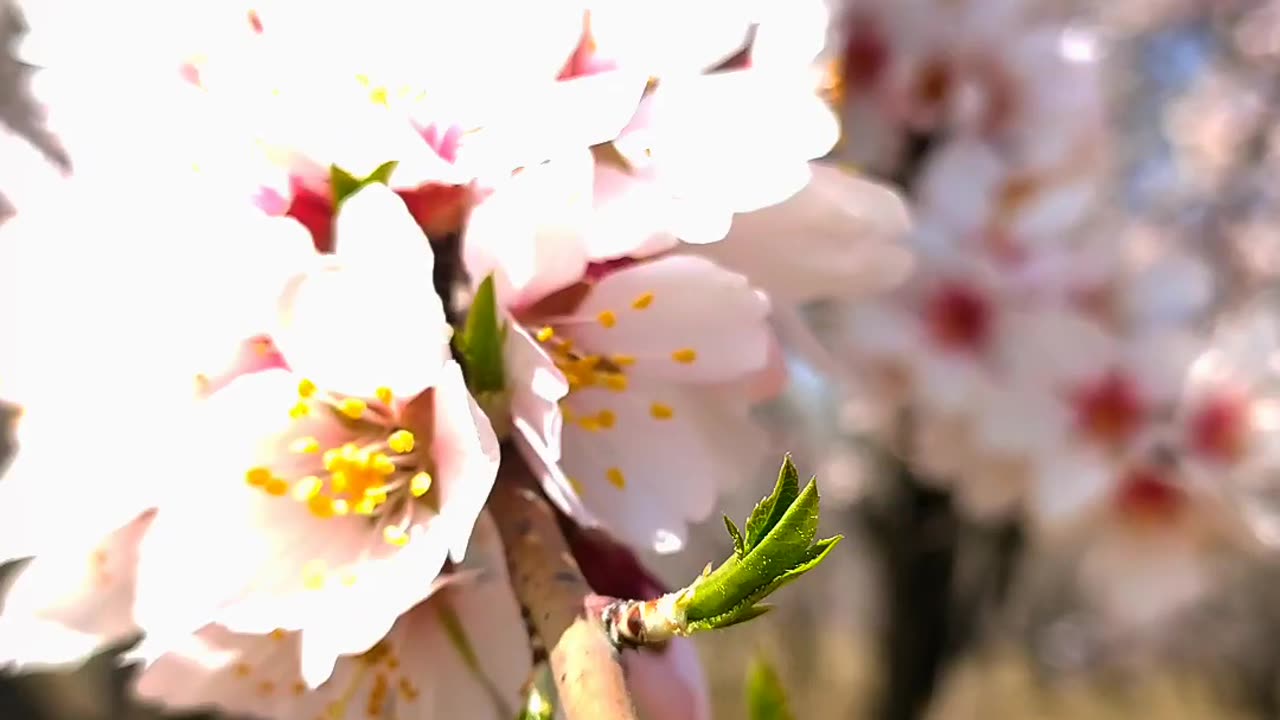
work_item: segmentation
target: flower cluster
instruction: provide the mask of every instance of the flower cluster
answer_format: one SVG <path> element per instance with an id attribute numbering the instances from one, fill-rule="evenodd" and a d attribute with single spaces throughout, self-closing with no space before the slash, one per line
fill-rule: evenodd
<path id="1" fill-rule="evenodd" d="M 820 2 L 680 3 L 450 3 L 128 2 L 22 2 L 30 27 L 17 52 L 37 70 L 31 89 L 68 164 L 54 168 L 19 143 L 4 147 L 3 189 L 17 213 L 0 231 L 0 397 L 21 407 L 17 454 L 0 488 L 0 558 L 34 557 L 8 587 L 0 627 L 5 662 L 64 662 L 142 630 L 140 696 L 176 707 L 215 706 L 265 717 L 512 717 L 531 666 L 529 643 L 486 503 L 500 463 L 525 462 L 570 523 L 607 531 L 640 552 L 680 550 L 689 523 L 707 518 L 721 489 L 753 470 L 766 443 L 750 416 L 751 404 L 777 391 L 781 359 L 769 319 L 783 305 L 826 295 L 855 296 L 889 285 L 906 270 L 905 254 L 891 242 L 906 220 L 894 193 L 819 162 L 839 136 L 819 64 L 827 13 Z M 492 312 L 499 379 L 470 363 L 462 329 L 478 312 Z M 705 702 L 692 697 L 690 716 L 706 716 Z M 688 664 L 688 648 L 674 649 L 669 661 Z"/>
<path id="2" fill-rule="evenodd" d="M 1100 42 L 1034 3 L 849 0 L 833 17 L 828 53 L 838 70 L 834 92 L 845 123 L 847 141 L 837 152 L 905 182 L 912 196 L 914 225 L 906 239 L 915 256 L 915 273 L 888 297 L 847 309 L 840 353 L 873 390 L 879 413 L 869 427 L 906 458 L 919 479 L 949 487 L 963 512 L 980 519 L 1020 517 L 1050 541 L 1077 531 L 1092 546 L 1081 568 L 1084 589 L 1124 628 L 1162 620 L 1204 595 L 1219 549 L 1260 550 L 1276 546 L 1274 496 L 1280 453 L 1280 307 L 1273 296 L 1217 292 L 1212 258 L 1201 247 L 1117 214 L 1105 194 L 1111 177 Z"/>

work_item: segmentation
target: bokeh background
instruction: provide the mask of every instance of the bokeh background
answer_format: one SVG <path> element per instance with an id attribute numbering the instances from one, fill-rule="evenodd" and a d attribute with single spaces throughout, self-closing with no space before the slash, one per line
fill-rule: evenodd
<path id="1" fill-rule="evenodd" d="M 1280 717 L 1280 566 L 1254 558 L 1235 558 L 1221 590 L 1141 658 L 1108 641 L 1104 626 L 1081 604 L 1071 571 L 1080 549 L 1066 544 L 1039 548 L 1015 522 L 976 522 L 958 513 L 947 493 L 921 486 L 901 464 L 846 429 L 849 400 L 799 357 L 793 357 L 793 379 L 785 396 L 759 411 L 773 432 L 777 453 L 792 452 L 803 473 L 818 474 L 824 502 L 823 534 L 844 533 L 848 539 L 824 566 L 778 596 L 776 611 L 757 622 L 699 639 L 719 719 L 747 717 L 743 680 L 749 658 L 763 655 L 777 668 L 789 692 L 796 718 L 940 719 L 944 720 L 1137 717 L 1166 719 Z M 1273 274 L 1280 269 L 1280 176 L 1280 3 L 1263 0 L 1101 0 L 1047 3 L 1073 29 L 1097 35 L 1106 80 L 1113 141 L 1107 210 L 1198 247 L 1225 278 Z M 97 720 L 159 717 L 123 697 L 127 673 L 103 656 L 77 672 L 0 678 L 0 720 Z M 696 530 L 688 552 L 653 560 L 661 575 L 680 583 L 730 550 L 717 518 Z M 38 119 L 23 97 L 24 70 L 7 55 L 0 68 L 0 123 L 41 144 Z M 769 487 L 776 467 L 764 467 L 724 501 L 723 512 L 740 519 Z M 811 326 L 827 340 L 842 332 L 838 311 L 821 305 L 806 309 Z M 4 44 L 8 48 L 22 22 L 9 17 Z"/>

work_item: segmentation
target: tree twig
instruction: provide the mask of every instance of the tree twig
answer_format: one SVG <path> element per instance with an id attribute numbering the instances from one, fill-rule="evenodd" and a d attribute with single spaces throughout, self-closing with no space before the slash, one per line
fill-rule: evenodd
<path id="1" fill-rule="evenodd" d="M 532 485 L 532 477 L 516 453 L 506 453 L 489 506 L 496 520 L 506 549 L 508 566 L 516 595 L 527 610 L 536 633 L 547 648 L 561 706 L 570 720 L 635 720 L 636 716 L 626 685 L 619 657 L 604 631 L 598 614 L 590 611 L 591 590 L 583 578 L 556 523 L 554 512 Z"/>

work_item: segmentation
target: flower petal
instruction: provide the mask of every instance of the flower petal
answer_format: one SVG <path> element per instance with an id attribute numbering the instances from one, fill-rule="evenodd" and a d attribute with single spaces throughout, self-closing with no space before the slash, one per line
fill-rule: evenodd
<path id="1" fill-rule="evenodd" d="M 449 551 L 454 561 L 461 561 L 465 555 L 476 520 L 487 499 L 496 476 L 500 453 L 498 442 L 488 419 L 468 391 L 458 362 L 448 362 L 434 393 L 434 435 L 432 447 L 440 491 L 440 518 L 447 525 Z"/>
<path id="2" fill-rule="evenodd" d="M 607 357 L 623 354 L 635 357 L 634 375 L 681 382 L 723 382 L 763 368 L 767 360 L 771 335 L 766 320 L 769 309 L 768 299 L 750 286 L 746 278 L 699 257 L 671 256 L 629 266 L 605 277 L 596 284 L 576 312 L 584 319 L 565 331 L 585 351 Z"/>

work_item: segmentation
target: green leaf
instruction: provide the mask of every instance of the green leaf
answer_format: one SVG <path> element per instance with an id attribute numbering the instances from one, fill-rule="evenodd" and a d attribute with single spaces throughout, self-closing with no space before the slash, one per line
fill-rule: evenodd
<path id="1" fill-rule="evenodd" d="M 786 693 L 775 670 L 762 655 L 758 655 L 748 669 L 746 683 L 748 714 L 749 720 L 795 720 L 789 708 Z"/>
<path id="2" fill-rule="evenodd" d="M 778 522 L 783 514 L 794 501 L 799 491 L 798 472 L 789 454 L 784 459 L 773 492 L 756 505 L 746 523 L 745 548 L 749 553 L 760 541 Z"/>
<path id="3" fill-rule="evenodd" d="M 454 344 L 460 355 L 468 387 L 475 395 L 501 393 L 505 384 L 505 373 L 503 359 L 503 341 L 506 333 L 499 315 L 493 278 L 489 276 L 480 285 L 475 294 L 463 328 L 454 338 Z"/>
<path id="4" fill-rule="evenodd" d="M 688 626 L 689 633 L 728 628 L 757 618 L 773 610 L 774 606 L 766 604 L 744 603 L 726 613 L 702 620 L 691 622 Z"/>
<path id="5" fill-rule="evenodd" d="M 788 458 L 784 463 L 773 493 L 758 505 L 751 518 L 760 535 L 752 546 L 751 539 L 745 540 L 746 554 L 735 554 L 698 582 L 684 605 L 685 618 L 692 628 L 696 623 L 705 629 L 723 626 L 724 622 L 812 568 L 822 561 L 838 541 L 836 537 L 814 544 L 818 525 L 819 496 L 814 478 L 799 492 L 795 468 Z"/>
<path id="6" fill-rule="evenodd" d="M 723 518 L 727 530 L 733 541 L 735 556 L 740 558 L 744 556 L 746 552 L 743 538 L 738 528 L 731 518 L 726 515 Z"/>
<path id="7" fill-rule="evenodd" d="M 553 720 L 556 713 L 556 706 L 555 689 L 549 666 L 545 663 L 540 663 L 533 669 L 525 688 L 524 699 L 520 713 L 516 716 L 516 720 Z"/>
<path id="8" fill-rule="evenodd" d="M 355 177 L 336 165 L 330 165 L 330 184 L 333 202 L 335 208 L 346 199 L 368 185 L 376 183 L 383 184 L 389 184 L 390 178 L 398 164 L 398 161 L 389 161 L 379 166 L 363 179 Z"/>

